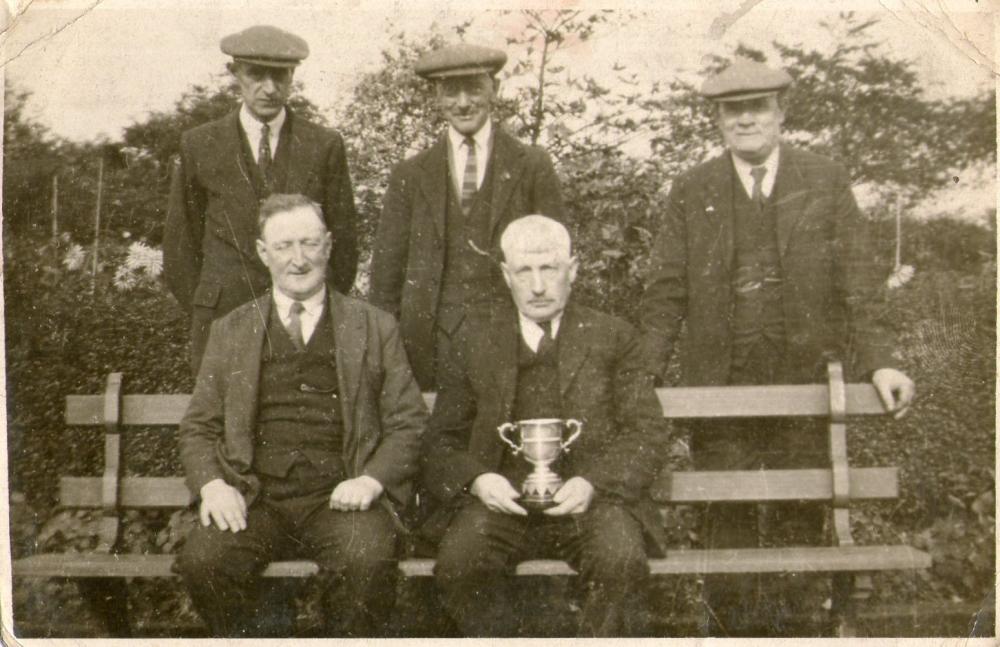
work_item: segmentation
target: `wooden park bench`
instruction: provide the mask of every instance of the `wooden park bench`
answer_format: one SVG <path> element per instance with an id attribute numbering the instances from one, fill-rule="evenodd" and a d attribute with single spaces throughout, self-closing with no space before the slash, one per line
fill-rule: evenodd
<path id="1" fill-rule="evenodd" d="M 828 501 L 832 506 L 832 541 L 826 546 L 699 550 L 671 549 L 665 558 L 650 559 L 651 572 L 656 575 L 746 573 L 820 572 L 833 574 L 833 617 L 840 635 L 854 635 L 855 607 L 871 593 L 871 571 L 929 568 L 932 562 L 929 554 L 904 545 L 858 546 L 852 538 L 849 517 L 851 500 L 898 498 L 898 477 L 896 467 L 850 467 L 847 460 L 847 416 L 885 414 L 874 388 L 868 384 L 845 384 L 840 363 L 830 363 L 828 384 L 802 385 L 661 388 L 657 392 L 668 419 L 767 417 L 828 417 L 831 467 L 818 469 L 664 473 L 650 490 L 652 498 L 663 505 L 720 502 Z M 183 508 L 193 500 L 181 477 L 123 477 L 121 467 L 121 433 L 133 426 L 177 426 L 186 409 L 189 395 L 122 395 L 122 373 L 111 373 L 103 395 L 69 395 L 66 402 L 66 424 L 105 427 L 104 474 L 100 477 L 61 477 L 58 497 L 62 507 L 103 509 L 98 547 L 90 554 L 38 554 L 13 562 L 13 577 L 74 577 L 102 614 L 112 636 L 130 635 L 126 603 L 128 578 L 176 577 L 171 568 L 175 555 L 117 553 L 124 509 Z M 273 562 L 264 572 L 265 577 L 306 577 L 317 573 L 317 564 L 305 560 Z M 517 575 L 575 575 L 563 560 L 529 560 L 517 565 Z M 433 559 L 402 559 L 398 567 L 405 577 L 432 576 Z M 435 395 L 425 394 L 429 407 Z"/>

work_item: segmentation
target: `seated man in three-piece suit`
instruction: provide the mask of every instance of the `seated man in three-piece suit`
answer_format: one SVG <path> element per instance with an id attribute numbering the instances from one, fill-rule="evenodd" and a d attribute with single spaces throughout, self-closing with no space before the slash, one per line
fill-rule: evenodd
<path id="1" fill-rule="evenodd" d="M 191 402 L 179 428 L 180 453 L 190 490 L 200 501 L 201 523 L 188 538 L 177 564 L 197 608 L 215 636 L 247 636 L 259 631 L 254 593 L 261 571 L 274 559 L 304 555 L 317 561 L 324 575 L 338 582 L 326 590 L 325 609 L 329 635 L 370 636 L 382 633 L 394 600 L 398 517 L 394 507 L 410 499 L 410 480 L 418 470 L 420 441 L 428 413 L 410 369 L 393 318 L 385 312 L 339 293 L 326 282 L 332 241 L 320 207 L 304 196 L 276 194 L 267 199 L 260 209 L 257 252 L 271 275 L 273 290 L 214 321 Z"/>
<path id="2" fill-rule="evenodd" d="M 666 438 L 662 412 L 649 375 L 644 372 L 634 329 L 623 320 L 568 302 L 578 266 L 566 227 L 549 218 L 533 214 L 513 221 L 501 235 L 502 271 L 514 302 L 471 319 L 455 345 L 424 440 L 423 485 L 442 505 L 426 526 L 427 535 L 440 541 L 435 574 L 446 608 L 467 636 L 513 636 L 519 632 L 519 620 L 511 602 L 513 580 L 508 576 L 516 563 L 543 548 L 567 560 L 577 570 L 586 589 L 579 630 L 582 636 L 616 636 L 642 633 L 644 581 L 648 575 L 647 539 L 655 539 L 662 548 L 662 529 L 645 491 L 659 468 Z M 568 452 L 551 467 L 565 480 L 545 510 L 528 510 L 519 488 L 532 469 L 522 456 L 514 456 L 498 435 L 499 424 L 530 419 L 578 419 L 583 430 Z"/>

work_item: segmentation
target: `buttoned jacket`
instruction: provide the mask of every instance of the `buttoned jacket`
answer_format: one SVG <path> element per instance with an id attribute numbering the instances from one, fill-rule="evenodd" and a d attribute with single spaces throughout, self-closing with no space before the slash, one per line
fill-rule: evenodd
<path id="1" fill-rule="evenodd" d="M 636 331 L 621 319 L 572 303 L 563 314 L 557 337 L 558 385 L 563 415 L 582 421 L 582 431 L 561 467 L 563 480 L 580 475 L 594 486 L 597 498 L 621 503 L 642 521 L 645 531 L 662 550 L 664 544 L 661 522 L 646 492 L 663 461 L 668 439 L 663 413 L 650 376 L 644 370 Z M 490 314 L 478 313 L 462 331 L 453 365 L 440 389 L 424 442 L 422 485 L 443 506 L 428 522 L 427 536 L 434 539 L 446 526 L 450 515 L 478 474 L 500 471 L 505 454 L 512 451 L 498 436 L 498 426 L 513 419 L 517 383 L 520 334 L 516 312 L 512 306 Z"/>
<path id="2" fill-rule="evenodd" d="M 445 132 L 432 147 L 397 165 L 391 174 L 373 249 L 370 301 L 399 318 L 404 344 L 419 384 L 428 386 L 434 383 L 434 329 L 445 262 L 446 236 L 446 213 L 449 190 L 448 138 Z M 547 153 L 538 147 L 524 145 L 495 125 L 493 143 L 488 162 L 488 177 L 492 177 L 492 198 L 489 210 L 490 244 L 484 253 L 490 253 L 499 261 L 499 237 L 508 223 L 523 215 L 539 213 L 562 221 L 563 209 L 559 183 Z M 498 266 L 492 278 L 499 293 L 506 293 Z"/>
<path id="3" fill-rule="evenodd" d="M 425 404 L 407 363 L 393 317 L 359 300 L 344 296 L 330 289 L 328 303 L 334 329 L 336 366 L 343 424 L 343 459 L 348 479 L 364 474 L 377 478 L 393 501 L 404 504 L 410 497 L 411 481 L 418 469 L 420 443 L 427 417 Z M 241 306 L 214 322 L 190 404 L 179 426 L 179 450 L 189 489 L 197 496 L 204 484 L 219 477 L 238 489 L 251 501 L 259 494 L 260 482 L 252 470 L 259 398 L 258 393 L 263 352 L 269 341 L 266 333 L 273 300 L 269 293 Z"/>
<path id="4" fill-rule="evenodd" d="M 853 376 L 860 379 L 878 368 L 897 366 L 892 354 L 892 325 L 885 317 L 883 286 L 889 268 L 880 266 L 874 252 L 870 228 L 854 200 L 846 168 L 826 158 L 782 144 L 777 175 L 771 197 L 783 280 L 781 290 L 789 381 L 797 382 L 823 380 L 827 361 L 837 358 L 851 366 Z M 734 247 L 734 190 L 743 191 L 728 152 L 687 172 L 675 180 L 662 211 L 661 226 L 652 250 L 650 268 L 640 314 L 644 334 L 643 345 L 649 371 L 663 377 L 686 321 L 686 336 L 680 343 L 681 382 L 690 385 L 725 385 L 729 379 L 732 342 Z"/>
<path id="5" fill-rule="evenodd" d="M 255 246 L 259 205 L 268 192 L 240 125 L 238 109 L 221 118 L 182 133 L 179 157 L 174 168 L 164 232 L 164 279 L 183 309 L 208 308 L 217 317 L 265 292 L 270 282 L 268 271 L 258 257 Z M 337 290 L 347 294 L 353 284 L 357 263 L 357 218 L 343 140 L 336 132 L 307 122 L 289 110 L 280 134 L 272 168 L 276 175 L 273 184 L 283 192 L 306 195 L 321 206 L 333 243 L 328 275 Z"/>

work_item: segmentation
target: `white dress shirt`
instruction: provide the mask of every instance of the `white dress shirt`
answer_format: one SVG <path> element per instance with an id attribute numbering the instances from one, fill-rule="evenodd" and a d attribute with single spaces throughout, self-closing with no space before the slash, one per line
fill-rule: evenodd
<path id="1" fill-rule="evenodd" d="M 263 122 L 259 121 L 250 111 L 244 103 L 239 112 L 240 123 L 247 137 L 253 157 L 255 162 L 260 163 L 258 158 L 262 132 Z M 283 107 L 278 114 L 268 122 L 270 128 L 269 139 L 272 161 L 276 155 L 280 132 L 286 117 L 286 112 Z"/>
<path id="2" fill-rule="evenodd" d="M 737 174 L 746 191 L 748 198 L 753 196 L 753 188 L 754 182 L 751 174 L 751 170 L 756 167 L 761 166 L 765 167 L 767 171 L 762 181 L 761 186 L 762 193 L 765 198 L 769 197 L 773 189 L 779 164 L 779 147 L 776 146 L 762 164 L 752 164 L 732 154 L 733 163 Z"/>
<path id="3" fill-rule="evenodd" d="M 326 299 L 326 292 L 324 288 L 305 300 L 301 300 L 304 310 L 300 315 L 303 342 L 308 343 L 322 314 Z M 277 289 L 273 291 L 274 302 L 281 322 L 287 329 L 290 324 L 290 309 L 295 300 Z"/>
<path id="4" fill-rule="evenodd" d="M 541 326 L 536 322 L 526 317 L 519 312 L 519 327 L 522 338 L 530 349 L 536 353 L 541 340 L 545 333 Z M 553 340 L 556 339 L 561 320 L 561 313 L 551 320 L 551 333 Z"/>
<path id="5" fill-rule="evenodd" d="M 468 156 L 468 147 L 464 144 L 466 136 L 457 131 L 453 126 L 449 126 L 448 133 L 450 156 L 452 162 L 451 175 L 458 195 L 461 196 L 464 177 L 464 171 Z M 486 167 L 490 149 L 492 130 L 491 120 L 487 119 L 483 126 L 472 137 L 475 143 L 477 171 L 477 189 L 481 188 L 485 175 Z"/>

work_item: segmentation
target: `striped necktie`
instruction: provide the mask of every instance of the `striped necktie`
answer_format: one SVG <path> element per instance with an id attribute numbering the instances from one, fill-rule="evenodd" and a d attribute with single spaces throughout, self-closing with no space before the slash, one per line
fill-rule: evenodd
<path id="1" fill-rule="evenodd" d="M 461 208 L 464 215 L 468 215 L 470 211 L 478 186 L 477 160 L 475 140 L 471 137 L 467 136 L 463 143 L 468 148 L 468 153 L 464 170 L 461 195 Z"/>
<path id="2" fill-rule="evenodd" d="M 270 143 L 270 124 L 264 123 L 261 130 L 261 137 L 258 152 L 258 166 L 262 176 L 270 192 L 271 187 L 271 177 L 270 173 L 272 164 L 272 153 Z"/>
<path id="3" fill-rule="evenodd" d="M 764 197 L 762 189 L 762 183 L 767 171 L 766 167 L 762 166 L 754 166 L 750 171 L 753 182 L 751 200 L 757 205 L 758 209 L 763 210 L 764 204 Z"/>
<path id="4" fill-rule="evenodd" d="M 304 305 L 299 301 L 294 301 L 290 307 L 289 316 L 289 323 L 286 328 L 296 349 L 300 351 L 304 350 L 305 344 L 302 328 L 301 313 L 304 312 Z"/>

